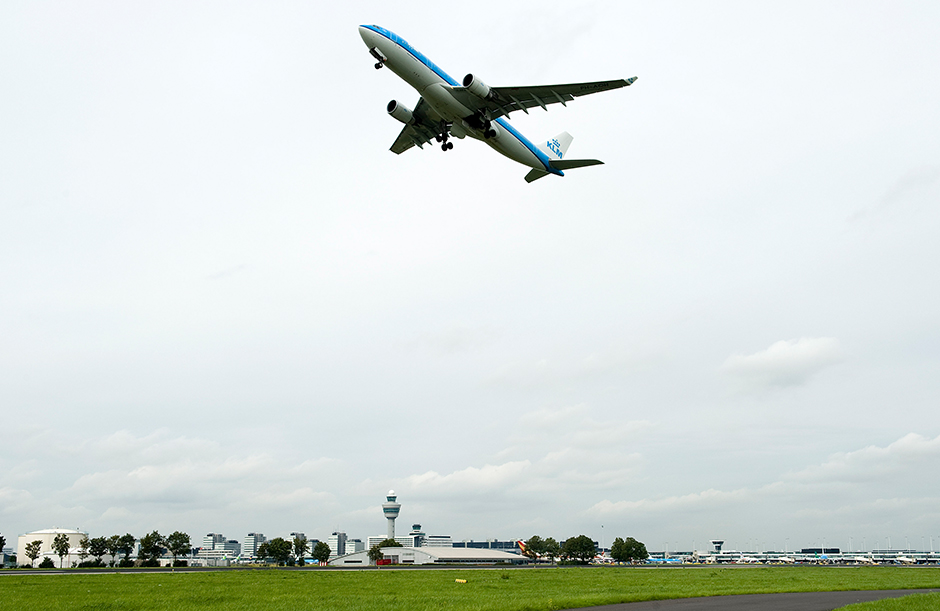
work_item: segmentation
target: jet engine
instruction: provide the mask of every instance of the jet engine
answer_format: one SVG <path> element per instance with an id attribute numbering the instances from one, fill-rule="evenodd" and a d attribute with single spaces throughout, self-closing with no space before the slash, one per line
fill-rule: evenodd
<path id="1" fill-rule="evenodd" d="M 405 106 L 399 103 L 395 100 L 391 100 L 387 106 L 387 113 L 400 122 L 407 124 L 412 122 L 413 116 L 412 110 Z"/>
<path id="2" fill-rule="evenodd" d="M 471 73 L 466 75 L 463 80 L 463 86 L 466 87 L 469 92 L 478 97 L 484 99 L 488 99 L 490 95 L 490 88 L 478 78 Z"/>

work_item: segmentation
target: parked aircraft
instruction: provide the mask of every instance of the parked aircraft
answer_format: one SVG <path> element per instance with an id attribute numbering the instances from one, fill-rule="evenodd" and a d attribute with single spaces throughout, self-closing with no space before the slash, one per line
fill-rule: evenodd
<path id="1" fill-rule="evenodd" d="M 387 113 L 405 125 L 390 150 L 398 155 L 416 145 L 421 148 L 433 139 L 446 151 L 454 148 L 449 136 L 462 139 L 468 136 L 484 142 L 499 153 L 533 169 L 524 177 L 528 183 L 550 174 L 564 176 L 564 170 L 603 164 L 597 159 L 569 159 L 565 156 L 573 138 L 566 132 L 536 145 L 527 139 L 507 122 L 510 112 L 521 110 L 528 115 L 528 109 L 538 106 L 545 110 L 549 104 L 560 103 L 565 106 L 576 97 L 629 86 L 638 78 L 570 84 L 527 87 L 490 87 L 472 73 L 465 75 L 461 85 L 395 33 L 376 25 L 361 25 L 358 31 L 376 62 L 375 69 L 387 67 L 417 90 L 421 96 L 413 110 L 393 99 L 387 106 Z"/>
<path id="2" fill-rule="evenodd" d="M 849 560 L 857 564 L 876 564 L 875 560 L 870 556 L 858 555 L 850 558 Z"/>

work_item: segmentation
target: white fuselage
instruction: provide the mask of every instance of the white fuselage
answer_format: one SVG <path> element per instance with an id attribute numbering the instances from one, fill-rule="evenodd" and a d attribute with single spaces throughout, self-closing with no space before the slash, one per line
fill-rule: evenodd
<path id="1" fill-rule="evenodd" d="M 475 114 L 458 101 L 451 93 L 454 88 L 461 87 L 458 83 L 397 35 L 376 26 L 359 26 L 359 33 L 367 47 L 377 50 L 383 58 L 381 63 L 413 87 L 441 118 L 451 124 L 451 134 L 459 139 L 467 136 L 482 141 L 501 154 L 528 167 L 556 174 L 561 173 L 551 167 L 547 156 L 517 131 L 503 118 L 492 120 L 491 129 L 497 133 L 494 137 L 484 138 L 483 128 L 475 127 L 466 120 Z"/>

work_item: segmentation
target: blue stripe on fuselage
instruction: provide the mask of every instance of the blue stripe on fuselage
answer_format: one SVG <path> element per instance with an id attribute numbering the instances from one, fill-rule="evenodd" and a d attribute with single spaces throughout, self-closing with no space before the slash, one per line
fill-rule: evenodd
<path id="1" fill-rule="evenodd" d="M 419 61 L 426 66 L 451 86 L 461 86 L 457 82 L 402 38 L 394 33 L 388 30 L 375 25 L 364 25 L 362 26 L 387 38 L 391 41 L 397 44 L 407 51 Z"/>
<path id="2" fill-rule="evenodd" d="M 564 175 L 562 171 L 554 168 L 550 165 L 550 160 L 546 154 L 535 146 L 526 138 L 520 133 L 512 127 L 509 124 L 504 118 L 498 118 L 494 121 L 518 140 L 538 158 L 548 172 L 562 176 Z"/>
<path id="3" fill-rule="evenodd" d="M 361 26 L 379 34 L 400 46 L 451 86 L 457 87 L 461 85 L 398 35 L 386 29 L 376 25 L 364 25 Z M 552 167 L 548 156 L 534 145 L 520 133 L 508 124 L 504 118 L 497 118 L 495 122 L 512 135 L 539 159 L 547 172 L 563 176 L 563 172 Z"/>

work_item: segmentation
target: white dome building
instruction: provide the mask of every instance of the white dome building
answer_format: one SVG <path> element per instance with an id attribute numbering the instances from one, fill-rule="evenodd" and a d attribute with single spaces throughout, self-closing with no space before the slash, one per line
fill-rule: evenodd
<path id="1" fill-rule="evenodd" d="M 63 558 L 63 566 L 71 566 L 71 561 L 79 559 L 77 555 L 81 539 L 88 534 L 78 530 L 55 528 L 50 528 L 31 532 L 18 537 L 17 554 L 17 565 L 31 564 L 31 559 L 26 556 L 26 545 L 37 540 L 41 541 L 40 555 L 36 560 L 36 567 L 42 558 L 48 556 L 52 558 L 57 566 L 59 566 L 59 558 L 51 545 L 57 535 L 64 534 L 68 537 L 69 545 L 69 554 Z"/>

